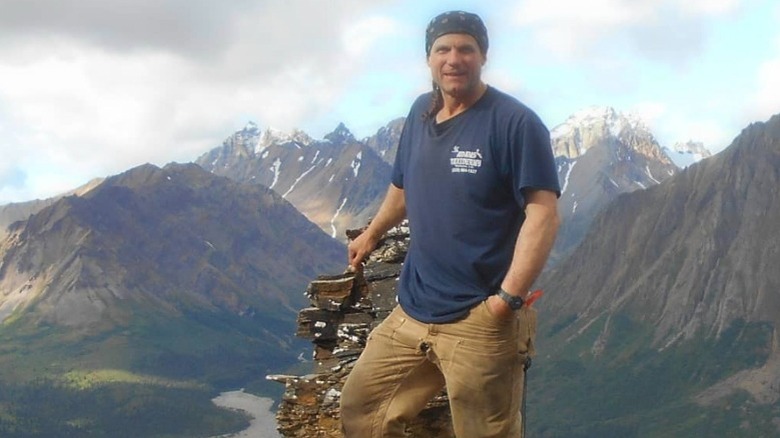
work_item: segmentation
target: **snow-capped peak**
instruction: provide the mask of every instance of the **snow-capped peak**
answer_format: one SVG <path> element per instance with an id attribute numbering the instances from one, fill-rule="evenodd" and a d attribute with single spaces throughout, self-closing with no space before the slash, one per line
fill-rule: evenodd
<path id="1" fill-rule="evenodd" d="M 631 113 L 618 111 L 611 107 L 601 106 L 592 106 L 576 112 L 565 121 L 551 130 L 551 138 L 556 149 L 556 155 L 563 155 L 574 157 L 584 154 L 593 144 L 593 137 L 602 137 L 610 136 L 618 138 L 627 133 L 638 134 L 652 139 L 652 135 L 647 126 L 638 115 Z"/>
<path id="2" fill-rule="evenodd" d="M 299 146 L 308 146 L 313 140 L 303 131 L 296 129 L 289 133 L 286 133 L 280 130 L 269 127 L 264 131 L 255 148 L 255 154 L 271 145 L 276 144 L 294 143 Z"/>
<path id="3" fill-rule="evenodd" d="M 554 128 L 551 132 L 551 136 L 553 139 L 571 134 L 574 129 L 599 125 L 607 128 L 611 134 L 617 136 L 623 129 L 628 128 L 635 130 L 641 129 L 647 131 L 648 129 L 640 117 L 632 113 L 624 112 L 618 112 L 613 107 L 593 106 L 577 111 L 564 122 Z"/>

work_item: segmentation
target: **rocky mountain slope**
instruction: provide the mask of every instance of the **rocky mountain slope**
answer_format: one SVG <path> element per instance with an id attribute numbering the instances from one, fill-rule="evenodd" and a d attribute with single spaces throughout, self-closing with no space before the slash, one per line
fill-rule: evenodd
<path id="1" fill-rule="evenodd" d="M 553 262 L 557 262 L 577 246 L 589 229 L 592 218 L 619 195 L 655 185 L 677 172 L 677 167 L 665 153 L 645 124 L 635 115 L 621 113 L 609 107 L 591 107 L 577 112 L 564 122 L 551 130 L 551 136 L 562 188 L 562 195 L 559 202 L 559 210 L 562 217 L 562 225 L 551 257 Z"/>
<path id="2" fill-rule="evenodd" d="M 296 310 L 305 302 L 302 294 L 309 277 L 344 267 L 345 247 L 326 235 L 274 192 L 258 185 L 244 185 L 214 175 L 193 164 L 171 164 L 162 169 L 148 164 L 109 178 L 84 195 L 65 197 L 9 229 L 9 235 L 0 245 L 0 384 L 38 379 L 62 379 L 65 372 L 117 369 L 148 376 L 238 387 L 264 382 L 264 375 L 297 363 L 301 344 L 292 338 Z"/>
<path id="3" fill-rule="evenodd" d="M 547 302 L 585 319 L 632 304 L 629 308 L 656 327 L 658 343 L 665 345 L 701 332 L 709 336 L 717 336 L 735 320 L 780 322 L 780 301 L 775 285 L 780 285 L 780 272 L 773 268 L 775 262 L 780 262 L 780 239 L 776 232 L 780 215 L 780 198 L 776 190 L 766 190 L 780 182 L 780 117 L 747 127 L 727 150 L 715 157 L 688 168 L 659 186 L 618 199 L 595 219 L 592 233 L 603 238 L 586 240 L 555 272 L 558 278 L 551 278 L 556 289 L 581 291 L 570 297 L 554 296 Z M 566 273 L 578 265 L 577 278 Z"/>
<path id="4" fill-rule="evenodd" d="M 374 135 L 358 142 L 342 124 L 322 141 L 315 141 L 303 132 L 282 133 L 271 130 L 261 131 L 252 123 L 225 141 L 223 145 L 198 158 L 197 163 L 209 171 L 241 181 L 264 184 L 275 190 L 329 234 L 342 240 L 345 229 L 360 227 L 375 213 L 386 189 L 404 119 L 399 117 L 382 128 Z M 565 192 L 560 205 L 564 224 L 551 260 L 557 262 L 577 245 L 587 230 L 593 216 L 620 194 L 652 186 L 675 173 L 678 168 L 641 120 L 607 107 L 593 107 L 578 112 L 551 131 L 560 179 Z"/>
<path id="5" fill-rule="evenodd" d="M 28 218 L 29 216 L 42 209 L 54 202 L 57 199 L 52 199 L 50 200 L 38 200 L 0 205 L 0 239 L 3 239 L 8 234 L 7 229 L 12 223 Z"/>
<path id="6" fill-rule="evenodd" d="M 306 301 L 302 294 L 310 277 L 343 268 L 346 248 L 316 227 L 275 192 L 258 185 L 242 184 L 214 175 L 193 164 L 171 164 L 162 169 L 147 164 L 106 179 L 85 193 L 59 198 L 22 221 L 15 222 L 0 243 L 0 436 L 215 436 L 241 429 L 246 420 L 239 414 L 219 410 L 209 401 L 218 390 L 244 388 L 258 394 L 278 396 L 279 390 L 265 381 L 265 375 L 299 365 L 305 344 L 294 339 L 295 312 Z"/>
<path id="7" fill-rule="evenodd" d="M 76 189 L 58 196 L 50 198 L 0 205 L 0 241 L 7 235 L 7 230 L 8 226 L 15 222 L 26 219 L 47 206 L 52 204 L 62 197 L 72 195 L 81 195 L 87 192 L 100 183 L 101 179 L 96 179 Z"/>
<path id="8" fill-rule="evenodd" d="M 559 430 L 588 418 L 590 426 L 579 430 L 583 435 L 612 433 L 616 436 L 652 436 L 660 430 L 676 430 L 673 436 L 773 436 L 780 432 L 780 351 L 777 347 L 777 328 L 780 323 L 780 272 L 775 268 L 780 262 L 780 238 L 777 229 L 780 216 L 780 194 L 770 188 L 780 185 L 780 114 L 763 123 L 756 123 L 745 129 L 725 152 L 689 167 L 652 188 L 621 196 L 597 216 L 587 237 L 575 251 L 540 280 L 548 292 L 540 304 L 544 323 L 542 344 L 549 350 L 541 379 L 559 379 L 554 391 L 540 396 L 540 409 L 553 409 L 572 416 L 560 421 Z M 583 393 L 591 394 L 591 403 L 601 404 L 600 410 L 575 408 Z M 565 380 L 576 369 L 579 379 Z M 682 412 L 693 417 L 684 423 Z"/>
<path id="9" fill-rule="evenodd" d="M 593 228 L 576 251 L 537 281 L 547 292 L 535 306 L 539 308 L 538 354 L 529 372 L 528 435 L 543 437 L 648 437 L 691 436 L 768 437 L 780 434 L 780 351 L 777 333 L 780 311 L 780 274 L 773 268 L 780 260 L 780 241 L 776 233 L 780 196 L 766 190 L 780 183 L 780 114 L 766 123 L 758 123 L 746 128 L 731 147 L 718 156 L 692 166 L 650 188 L 621 195 L 597 216 Z M 360 305 L 331 308 L 338 297 L 369 297 L 373 316 L 382 317 L 393 305 L 397 262 L 402 259 L 407 235 L 390 233 L 365 268 L 367 284 L 356 288 L 357 279 L 347 276 L 320 278 L 310 284 L 313 300 L 329 305 L 303 309 L 299 316 L 298 334 L 315 340 L 315 355 L 324 365 L 318 374 L 304 376 L 272 376 L 287 386 L 278 421 L 284 436 L 339 436 L 338 391 L 374 320 L 357 311 Z M 446 398 L 437 398 L 410 427 L 410 437 L 447 436 Z M 328 299 L 317 298 L 317 290 Z"/>
<path id="10" fill-rule="evenodd" d="M 402 117 L 393 120 L 383 127 L 378 130 L 376 134 L 363 140 L 364 143 L 378 153 L 383 160 L 392 166 L 394 162 L 402 129 L 406 119 Z"/>
<path id="11" fill-rule="evenodd" d="M 176 313 L 182 305 L 246 315 L 268 306 L 292 312 L 299 303 L 287 289 L 290 285 L 342 260 L 342 248 L 315 229 L 288 204 L 274 193 L 259 186 L 245 187 L 211 175 L 194 165 L 169 165 L 163 170 L 148 164 L 109 179 L 83 196 L 66 197 L 12 228 L 1 249 L 0 284 L 3 299 L 0 303 L 0 315 L 4 321 L 16 313 L 54 324 L 75 327 L 120 323 L 130 317 L 123 305 L 128 301 Z"/>
<path id="12" fill-rule="evenodd" d="M 365 223 L 376 211 L 388 187 L 391 168 L 374 150 L 356 139 L 342 123 L 322 140 L 314 140 L 304 133 L 298 131 L 288 134 L 268 130 L 261 132 L 252 122 L 241 131 L 234 134 L 218 147 L 198 158 L 196 163 L 214 174 L 228 177 L 237 181 L 260 184 L 273 189 L 332 237 L 346 242 L 345 230 Z"/>
<path id="13" fill-rule="evenodd" d="M 344 268 L 345 248 L 314 225 L 275 192 L 258 185 L 242 184 L 214 175 L 193 164 L 171 164 L 162 169 L 148 164 L 106 179 L 87 193 L 63 197 L 9 228 L 9 235 L 0 242 L 0 436 L 189 436 L 218 435 L 242 428 L 243 416 L 218 410 L 210 401 L 216 390 L 246 388 L 256 394 L 278 395 L 277 389 L 265 382 L 265 375 L 298 364 L 306 346 L 293 338 L 296 311 L 306 301 L 302 294 L 310 277 Z"/>

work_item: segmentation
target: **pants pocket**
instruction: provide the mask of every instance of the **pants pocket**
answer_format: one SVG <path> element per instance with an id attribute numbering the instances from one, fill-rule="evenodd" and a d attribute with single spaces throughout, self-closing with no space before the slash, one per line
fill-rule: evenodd
<path id="1" fill-rule="evenodd" d="M 537 311 L 531 307 L 523 306 L 518 312 L 519 325 L 518 330 L 518 334 L 519 352 L 532 357 L 536 354 L 535 347 L 535 341 L 537 326 Z"/>

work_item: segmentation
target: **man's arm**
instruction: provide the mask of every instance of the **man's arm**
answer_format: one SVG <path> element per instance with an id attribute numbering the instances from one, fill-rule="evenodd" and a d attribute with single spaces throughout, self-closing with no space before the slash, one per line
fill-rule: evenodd
<path id="1" fill-rule="evenodd" d="M 362 268 L 361 263 L 374 249 L 381 238 L 391 228 L 399 224 L 406 217 L 405 201 L 404 190 L 392 184 L 391 183 L 385 197 L 375 218 L 372 219 L 367 229 L 348 245 L 348 260 L 349 264 L 352 268 L 357 270 Z"/>
<path id="2" fill-rule="evenodd" d="M 511 295 L 525 296 L 544 267 L 555 240 L 560 222 L 557 210 L 557 197 L 554 192 L 546 190 L 528 190 L 524 194 L 526 198 L 525 220 L 518 235 L 511 264 L 507 274 L 500 287 Z M 496 317 L 509 316 L 512 312 L 507 303 L 497 296 L 490 296 L 487 303 L 490 310 Z"/>

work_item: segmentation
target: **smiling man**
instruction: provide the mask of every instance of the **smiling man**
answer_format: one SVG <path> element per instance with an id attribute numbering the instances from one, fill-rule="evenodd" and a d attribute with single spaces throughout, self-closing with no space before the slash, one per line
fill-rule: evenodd
<path id="1" fill-rule="evenodd" d="M 524 382 L 523 366 L 530 352 L 535 327 L 522 301 L 544 266 L 555 239 L 559 223 L 556 204 L 560 191 L 548 130 L 535 113 L 520 102 L 484 83 L 480 74 L 487 60 L 488 36 L 482 20 L 475 14 L 454 10 L 435 17 L 427 27 L 425 45 L 434 90 L 418 98 L 412 106 L 401 136 L 390 187 L 377 215 L 366 230 L 349 245 L 349 263 L 357 270 L 385 232 L 408 216 L 411 233 L 410 245 L 397 288 L 399 306 L 370 334 L 368 343 L 343 388 L 341 403 L 343 428 L 347 438 L 402 437 L 406 426 L 443 387 L 448 391 L 455 435 L 467 438 L 521 436 L 520 398 Z"/>

